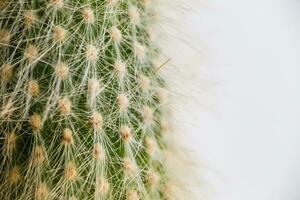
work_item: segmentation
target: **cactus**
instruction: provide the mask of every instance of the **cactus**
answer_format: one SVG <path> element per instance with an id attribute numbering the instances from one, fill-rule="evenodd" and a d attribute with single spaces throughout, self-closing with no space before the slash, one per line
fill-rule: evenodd
<path id="1" fill-rule="evenodd" d="M 171 183 L 172 179 L 165 161 L 165 152 L 168 146 L 164 136 L 169 129 L 167 118 L 168 113 L 166 84 L 159 72 L 161 65 L 156 63 L 156 59 L 162 52 L 155 42 L 153 27 L 156 23 L 157 17 L 156 8 L 157 2 L 148 0 L 0 0 L 0 67 L 0 144 L 1 150 L 0 173 L 0 199 L 21 200 L 44 200 L 48 199 L 79 200 L 91 199 L 134 200 L 142 199 L 149 200 L 171 199 L 174 188 Z"/>

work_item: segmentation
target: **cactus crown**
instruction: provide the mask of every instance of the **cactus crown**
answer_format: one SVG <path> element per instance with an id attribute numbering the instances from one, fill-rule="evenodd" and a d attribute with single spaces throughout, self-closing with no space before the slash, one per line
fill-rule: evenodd
<path id="1" fill-rule="evenodd" d="M 167 147 L 163 134 L 169 129 L 168 122 L 164 118 L 167 112 L 165 106 L 167 98 L 166 85 L 157 70 L 158 66 L 155 61 L 161 51 L 154 42 L 155 35 L 153 29 L 157 16 L 153 0 L 100 0 L 96 1 L 84 0 L 0 0 L 0 27 L 0 125 L 1 145 L 0 180 L 0 199 L 40 200 L 45 199 L 64 199 L 68 200 L 85 199 L 124 199 L 128 200 L 149 199 L 171 199 L 172 188 L 169 183 L 170 178 L 164 161 L 164 152 Z"/>

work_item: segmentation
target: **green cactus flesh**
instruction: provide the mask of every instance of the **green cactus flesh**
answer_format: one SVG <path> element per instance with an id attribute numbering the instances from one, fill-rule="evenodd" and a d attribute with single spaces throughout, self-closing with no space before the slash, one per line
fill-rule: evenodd
<path id="1" fill-rule="evenodd" d="M 0 171 L 0 199 L 38 200 L 55 199 L 63 200 L 100 199 L 127 200 L 150 199 L 169 199 L 170 194 L 168 170 L 166 168 L 164 153 L 167 147 L 163 134 L 169 127 L 164 118 L 167 109 L 165 105 L 166 94 L 165 83 L 159 74 L 156 59 L 160 54 L 160 50 L 154 42 L 152 28 L 157 18 L 153 2 L 141 0 L 0 0 L 0 27 L 0 144 L 1 150 Z"/>

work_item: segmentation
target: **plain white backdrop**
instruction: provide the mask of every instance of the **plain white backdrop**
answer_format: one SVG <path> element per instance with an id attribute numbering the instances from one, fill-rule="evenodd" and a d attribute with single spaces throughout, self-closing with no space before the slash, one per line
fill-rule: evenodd
<path id="1" fill-rule="evenodd" d="M 211 200 L 300 200 L 300 194 L 300 0 L 209 0 L 207 6 L 190 13 L 185 27 L 193 36 L 193 44 L 199 47 L 204 46 L 205 55 L 208 59 L 206 67 L 216 83 L 213 87 L 213 104 L 206 107 L 205 103 L 193 111 L 197 115 L 192 117 L 187 113 L 180 114 L 190 125 L 188 130 L 192 141 L 190 146 L 199 156 L 205 164 L 202 170 L 212 186 Z M 199 78 L 203 78 L 203 73 Z"/>

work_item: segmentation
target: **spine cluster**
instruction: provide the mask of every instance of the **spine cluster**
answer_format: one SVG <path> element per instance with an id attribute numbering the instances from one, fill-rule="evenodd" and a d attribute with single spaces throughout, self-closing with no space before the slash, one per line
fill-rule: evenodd
<path id="1" fill-rule="evenodd" d="M 158 17 L 154 5 L 158 3 L 153 0 L 0 0 L 0 145 L 1 149 L 0 160 L 0 199 L 6 200 L 57 200 L 111 199 L 116 200 L 142 200 L 177 199 L 171 196 L 173 188 L 165 162 L 165 153 L 167 146 L 164 135 L 169 129 L 167 118 L 168 111 L 166 107 L 168 94 L 164 80 L 160 77 L 156 60 L 161 51 L 155 43 L 154 25 Z"/>

